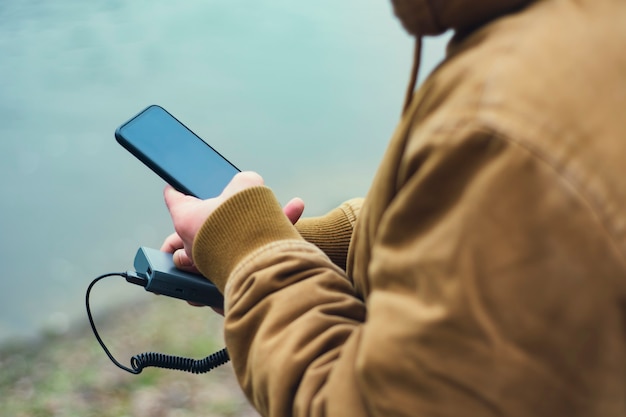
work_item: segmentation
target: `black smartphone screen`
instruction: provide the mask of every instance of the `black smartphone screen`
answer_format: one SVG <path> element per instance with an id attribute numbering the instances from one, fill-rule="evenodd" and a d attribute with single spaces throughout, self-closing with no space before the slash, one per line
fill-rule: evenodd
<path id="1" fill-rule="evenodd" d="M 173 187 L 186 194 L 195 196 L 202 199 L 217 197 L 239 170 L 215 150 L 164 109 L 160 106 L 152 105 L 118 128 L 115 133 L 117 141 Z"/>

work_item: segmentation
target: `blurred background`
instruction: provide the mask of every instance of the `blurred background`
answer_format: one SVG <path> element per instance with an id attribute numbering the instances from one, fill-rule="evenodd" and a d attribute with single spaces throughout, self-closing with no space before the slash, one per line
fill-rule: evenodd
<path id="1" fill-rule="evenodd" d="M 304 2 L 289 0 L 187 0 L 176 2 L 161 0 L 56 0 L 0 1 L 0 265 L 0 345 L 36 344 L 43 337 L 69 335 L 75 326 L 85 326 L 84 294 L 89 281 L 102 273 L 129 269 L 138 246 L 158 247 L 172 229 L 162 198 L 163 182 L 118 145 L 113 136 L 115 128 L 149 104 L 162 105 L 241 169 L 259 171 L 283 203 L 298 195 L 308 204 L 304 215 L 319 215 L 346 199 L 364 194 L 399 118 L 412 60 L 413 41 L 403 30 L 388 0 L 323 0 Z M 111 310 L 148 295 L 121 281 L 99 287 L 96 311 Z M 426 40 L 422 57 L 421 80 L 442 59 L 448 35 Z"/>
<path id="2" fill-rule="evenodd" d="M 0 2 L 0 237 L 0 340 L 35 336 L 42 329 L 61 332 L 83 313 L 83 295 L 89 281 L 100 273 L 129 269 L 138 246 L 158 247 L 172 229 L 162 198 L 163 182 L 114 142 L 114 129 L 149 104 L 161 104 L 240 168 L 259 171 L 283 202 L 300 195 L 307 204 L 305 215 L 318 215 L 349 197 L 364 195 L 399 116 L 411 65 L 413 43 L 394 16 L 390 3 L 384 0 L 321 0 L 316 2 L 207 0 L 164 1 L 66 0 L 53 1 L 25 0 Z M 442 58 L 446 37 L 427 42 L 423 58 L 422 77 Z"/>

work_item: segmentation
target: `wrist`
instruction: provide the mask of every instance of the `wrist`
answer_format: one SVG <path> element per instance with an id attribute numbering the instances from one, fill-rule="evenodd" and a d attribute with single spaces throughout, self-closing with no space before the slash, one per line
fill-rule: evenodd
<path id="1" fill-rule="evenodd" d="M 263 186 L 259 186 L 246 189 L 232 196 L 216 209 L 207 219 L 194 239 L 193 248 L 193 256 L 194 262 L 199 271 L 216 285 L 223 293 L 228 277 L 237 264 L 249 254 L 261 247 L 279 240 L 294 239 L 303 239 L 284 214 L 281 206 L 270 189 Z"/>

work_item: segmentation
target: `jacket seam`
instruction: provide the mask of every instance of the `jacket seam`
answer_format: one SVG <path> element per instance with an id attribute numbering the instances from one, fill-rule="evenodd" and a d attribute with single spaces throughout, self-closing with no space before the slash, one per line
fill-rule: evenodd
<path id="1" fill-rule="evenodd" d="M 597 220 L 601 228 L 607 236 L 611 245 L 619 255 L 622 265 L 626 267 L 626 255 L 622 251 L 618 236 L 614 233 L 612 224 L 614 222 L 612 218 L 603 207 L 603 203 L 586 190 L 577 176 L 571 169 L 568 169 L 567 164 L 563 159 L 560 159 L 541 149 L 541 147 L 533 144 L 531 140 L 525 139 L 523 133 L 511 134 L 503 127 L 501 123 L 493 123 L 489 118 L 482 114 L 477 114 L 476 119 L 470 123 L 477 123 L 484 126 L 484 129 L 493 134 L 493 138 L 516 146 L 521 149 L 525 150 L 529 155 L 549 168 L 554 172 L 555 176 L 569 186 L 578 196 L 591 213 Z M 547 125 L 543 125 L 539 131 L 554 138 L 556 133 L 556 127 Z M 561 132 L 561 136 L 567 135 L 570 132 Z M 532 126 L 533 124 L 527 121 L 527 125 Z M 478 113 L 482 113 L 479 108 Z M 503 117 L 500 113 L 499 117 Z"/>

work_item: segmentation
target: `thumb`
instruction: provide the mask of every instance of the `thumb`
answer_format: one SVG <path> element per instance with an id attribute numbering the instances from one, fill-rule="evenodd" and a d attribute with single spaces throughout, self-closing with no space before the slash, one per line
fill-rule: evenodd
<path id="1" fill-rule="evenodd" d="M 171 185 L 166 185 L 164 192 L 164 196 L 165 202 L 167 207 L 170 212 L 181 204 L 190 199 L 195 198 L 182 193 L 173 188 Z"/>
<path id="2" fill-rule="evenodd" d="M 298 198 L 294 198 L 288 202 L 283 208 L 284 214 L 288 217 L 292 224 L 295 224 L 299 219 L 303 213 L 305 205 L 302 199 Z"/>
<path id="3" fill-rule="evenodd" d="M 264 181 L 262 177 L 258 174 L 254 172 L 250 171 L 244 171 L 235 175 L 228 185 L 226 187 L 222 193 L 221 196 L 224 200 L 231 197 L 235 194 L 248 188 L 264 185 Z"/>

